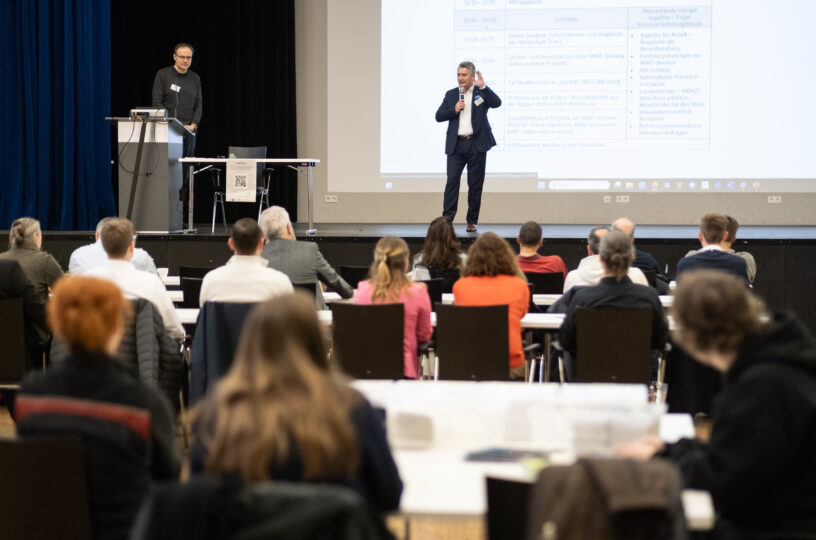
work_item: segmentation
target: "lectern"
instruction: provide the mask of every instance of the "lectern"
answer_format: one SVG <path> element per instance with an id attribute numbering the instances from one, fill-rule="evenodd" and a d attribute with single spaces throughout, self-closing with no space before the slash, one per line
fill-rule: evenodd
<path id="1" fill-rule="evenodd" d="M 107 119 L 116 123 L 118 144 L 119 216 L 131 219 L 137 231 L 181 232 L 183 228 L 182 206 L 179 200 L 179 191 L 182 186 L 182 165 L 178 161 L 182 156 L 184 134 L 189 133 L 178 119 L 140 115 L 128 117 L 116 117 Z"/>

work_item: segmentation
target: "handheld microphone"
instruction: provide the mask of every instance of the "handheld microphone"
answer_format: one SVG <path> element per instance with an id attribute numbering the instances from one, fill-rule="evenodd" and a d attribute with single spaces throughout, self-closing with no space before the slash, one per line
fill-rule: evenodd
<path id="1" fill-rule="evenodd" d="M 459 100 L 462 101 L 464 100 L 465 90 L 463 86 L 460 86 L 459 89 Z"/>

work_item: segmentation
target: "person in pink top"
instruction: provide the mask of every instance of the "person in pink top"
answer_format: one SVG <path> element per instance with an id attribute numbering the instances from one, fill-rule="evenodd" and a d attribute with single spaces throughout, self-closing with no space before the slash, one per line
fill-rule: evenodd
<path id="1" fill-rule="evenodd" d="M 426 342 L 432 337 L 431 314 L 431 303 L 426 286 L 421 283 L 414 283 L 406 276 L 409 269 L 409 250 L 405 241 L 400 238 L 387 236 L 379 239 L 374 251 L 374 258 L 370 273 L 371 279 L 359 282 L 354 298 L 354 304 L 402 303 L 404 307 L 404 377 L 412 379 L 417 379 L 418 345 Z"/>

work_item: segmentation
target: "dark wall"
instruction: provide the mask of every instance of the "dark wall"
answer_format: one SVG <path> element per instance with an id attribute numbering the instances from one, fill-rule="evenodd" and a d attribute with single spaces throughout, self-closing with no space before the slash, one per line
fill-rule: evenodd
<path id="1" fill-rule="evenodd" d="M 172 47 L 179 42 L 190 42 L 195 48 L 191 69 L 202 78 L 203 114 L 196 145 L 196 156 L 205 157 L 226 156 L 228 146 L 267 146 L 267 157 L 296 157 L 294 0 L 244 0 L 229 2 L 217 0 L 118 0 L 111 3 L 111 114 L 124 117 L 134 106 L 150 106 L 153 80 L 157 69 L 173 64 Z M 296 218 L 297 177 L 294 171 L 278 167 L 272 177 L 271 202 L 286 207 L 294 222 Z M 208 222 L 211 218 L 213 189 L 209 177 L 197 179 L 195 222 Z M 244 216 L 257 217 L 257 206 L 247 203 L 229 203 L 226 216 L 230 222 Z"/>

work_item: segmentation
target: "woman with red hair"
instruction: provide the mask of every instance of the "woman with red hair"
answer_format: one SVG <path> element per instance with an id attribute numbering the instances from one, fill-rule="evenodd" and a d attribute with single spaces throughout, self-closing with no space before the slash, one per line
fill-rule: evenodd
<path id="1" fill-rule="evenodd" d="M 125 319 L 130 315 L 130 306 L 116 285 L 104 280 L 71 275 L 57 282 L 48 309 L 49 323 L 54 334 L 63 340 L 70 349 L 69 355 L 48 372 L 31 374 L 24 379 L 15 406 L 15 417 L 19 436 L 78 436 L 82 442 L 94 539 L 125 539 L 153 479 L 168 480 L 179 478 L 179 460 L 173 444 L 172 420 L 168 404 L 156 390 L 145 385 L 130 374 L 125 367 L 113 358 L 123 333 Z"/>

